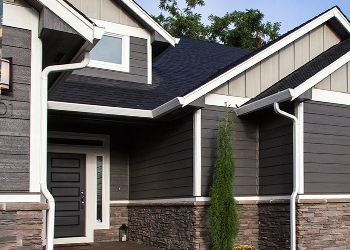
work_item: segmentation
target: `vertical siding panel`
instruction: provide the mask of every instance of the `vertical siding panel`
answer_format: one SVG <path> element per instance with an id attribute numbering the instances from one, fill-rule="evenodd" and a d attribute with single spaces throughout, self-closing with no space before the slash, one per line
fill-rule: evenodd
<path id="1" fill-rule="evenodd" d="M 324 51 L 324 41 L 323 43 L 324 37 L 323 26 L 321 26 L 310 32 L 310 60 L 311 60 L 320 54 Z"/>
<path id="2" fill-rule="evenodd" d="M 328 76 L 319 83 L 315 86 L 316 88 L 326 90 L 330 90 L 331 88 L 331 78 L 332 77 Z"/>
<path id="3" fill-rule="evenodd" d="M 87 0 L 89 1 L 84 1 L 82 5 L 81 3 L 80 9 L 84 14 L 90 18 L 101 19 L 100 12 L 101 14 L 101 0 Z"/>
<path id="4" fill-rule="evenodd" d="M 296 69 L 307 63 L 310 59 L 310 36 L 311 35 L 307 34 L 306 35 L 295 41 L 295 69 Z"/>
<path id="5" fill-rule="evenodd" d="M 261 92 L 260 83 L 261 85 L 261 78 L 260 73 L 261 75 L 260 67 L 260 63 L 246 71 L 246 93 L 247 97 L 253 98 Z"/>
<path id="6" fill-rule="evenodd" d="M 343 92 L 347 92 L 347 65 L 344 65 L 333 73 L 332 75 L 331 73 L 331 90 L 334 91 Z"/>
<path id="7" fill-rule="evenodd" d="M 229 84 L 227 83 L 225 83 L 223 84 L 214 91 L 215 94 L 228 95 L 229 91 Z"/>
<path id="8" fill-rule="evenodd" d="M 279 51 L 279 79 L 283 79 L 286 76 L 293 72 L 295 67 L 294 62 L 295 58 L 294 47 L 294 43 L 292 43 Z"/>
<path id="9" fill-rule="evenodd" d="M 337 35 L 328 25 L 324 25 L 324 51 L 339 43 L 341 40 Z"/>
<path id="10" fill-rule="evenodd" d="M 263 61 L 261 63 L 261 90 L 259 91 L 263 91 L 278 81 L 278 72 L 279 58 L 278 53 L 275 53 Z"/>
<path id="11" fill-rule="evenodd" d="M 245 72 L 242 73 L 231 80 L 229 82 L 229 95 L 234 96 L 242 97 L 246 97 L 246 79 Z"/>

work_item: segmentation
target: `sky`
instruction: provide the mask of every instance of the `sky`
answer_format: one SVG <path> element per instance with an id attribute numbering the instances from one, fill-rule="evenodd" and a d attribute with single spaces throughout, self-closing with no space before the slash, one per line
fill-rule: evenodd
<path id="1" fill-rule="evenodd" d="M 336 5 L 338 5 L 345 14 L 346 16 L 350 18 L 350 0 L 205 0 L 206 6 L 197 8 L 197 12 L 201 14 L 203 22 L 207 23 L 208 16 L 211 14 L 222 16 L 226 13 L 236 10 L 243 10 L 251 8 L 258 9 L 265 14 L 265 21 L 276 22 L 281 22 L 281 29 L 280 33 L 282 34 L 290 30 L 308 20 L 328 9 Z M 136 0 L 136 2 L 142 6 L 148 13 L 156 15 L 160 13 L 158 8 L 159 0 Z M 179 0 L 180 4 L 186 2 L 183 0 Z"/>

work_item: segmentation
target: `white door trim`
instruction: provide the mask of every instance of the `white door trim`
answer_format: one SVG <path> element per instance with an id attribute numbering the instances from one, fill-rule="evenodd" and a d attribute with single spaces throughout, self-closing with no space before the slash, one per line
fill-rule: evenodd
<path id="1" fill-rule="evenodd" d="M 49 134 L 49 138 L 85 139 L 86 140 L 99 140 L 103 142 L 103 146 L 100 147 L 96 146 L 86 146 L 64 145 L 56 145 L 48 144 L 48 152 L 53 153 L 67 153 L 86 154 L 86 210 L 85 227 L 86 236 L 82 237 L 62 238 L 54 239 L 54 244 L 90 243 L 94 241 L 94 230 L 99 229 L 109 229 L 110 225 L 110 141 L 109 135 L 86 134 L 68 133 L 54 132 Z M 97 174 L 96 169 L 96 156 L 103 156 L 103 185 L 102 196 L 103 202 L 102 219 L 102 223 L 98 223 L 96 219 L 97 211 L 96 207 L 97 201 L 97 182 L 96 178 Z"/>

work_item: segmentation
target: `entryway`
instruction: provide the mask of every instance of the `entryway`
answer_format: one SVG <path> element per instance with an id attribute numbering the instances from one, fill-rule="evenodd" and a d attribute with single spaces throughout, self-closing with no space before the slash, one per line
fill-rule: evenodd
<path id="1" fill-rule="evenodd" d="M 94 231 L 100 229 L 109 229 L 110 225 L 110 159 L 109 136 L 100 134 L 90 134 L 57 132 L 50 132 L 48 138 L 48 187 L 54 198 L 56 207 L 55 211 L 54 244 L 82 244 L 94 242 Z"/>

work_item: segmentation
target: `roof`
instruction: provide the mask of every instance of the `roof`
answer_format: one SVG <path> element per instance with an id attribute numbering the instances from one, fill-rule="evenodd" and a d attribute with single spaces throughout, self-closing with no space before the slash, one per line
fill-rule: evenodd
<path id="1" fill-rule="evenodd" d="M 350 51 L 350 38 L 332 47 L 309 62 L 293 72 L 270 87 L 258 95 L 247 102 L 242 106 L 252 103 L 269 96 L 288 89 L 293 89 L 297 87 L 301 84 L 332 63 Z"/>
<path id="2" fill-rule="evenodd" d="M 175 47 L 170 47 L 155 59 L 153 63 L 153 84 L 149 85 L 105 79 L 74 75 L 70 76 L 68 80 L 58 86 L 50 95 L 48 100 L 52 101 L 79 103 L 106 106 L 139 109 L 153 109 L 177 97 L 181 96 L 198 87 L 202 82 L 206 82 L 214 74 L 233 62 L 250 53 L 249 50 L 191 39 L 183 37 Z"/>

